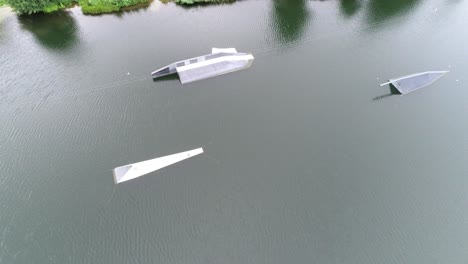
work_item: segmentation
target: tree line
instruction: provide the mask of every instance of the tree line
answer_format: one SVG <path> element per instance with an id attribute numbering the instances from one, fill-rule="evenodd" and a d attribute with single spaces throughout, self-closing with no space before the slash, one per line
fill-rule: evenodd
<path id="1" fill-rule="evenodd" d="M 9 6 L 15 10 L 19 14 L 30 14 L 43 12 L 47 13 L 59 10 L 65 8 L 70 7 L 77 4 L 81 6 L 84 13 L 94 14 L 112 12 L 119 11 L 121 8 L 144 3 L 149 2 L 149 0 L 0 0 L 0 6 L 2 3 Z"/>
<path id="2" fill-rule="evenodd" d="M 0 0 L 0 6 L 4 4 L 8 5 L 12 8 L 19 14 L 30 14 L 43 12 L 46 13 L 52 12 L 76 5 L 80 5 L 84 14 L 96 14 L 116 12 L 123 8 L 148 3 L 148 4 L 153 0 Z M 160 0 L 164 2 L 174 2 L 178 4 L 188 4 L 221 3 L 233 2 L 236 0 Z"/>

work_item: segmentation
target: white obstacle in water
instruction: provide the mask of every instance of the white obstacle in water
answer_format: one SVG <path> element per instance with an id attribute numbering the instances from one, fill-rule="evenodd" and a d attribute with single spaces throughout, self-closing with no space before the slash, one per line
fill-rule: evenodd
<path id="1" fill-rule="evenodd" d="M 188 83 L 228 73 L 244 69 L 250 67 L 254 59 L 253 55 L 249 53 L 240 53 L 234 48 L 227 48 L 223 49 L 217 48 L 212 48 L 212 52 L 213 53 L 173 63 L 150 73 L 154 79 L 171 74 L 177 73 L 182 84 Z"/>
<path id="2" fill-rule="evenodd" d="M 431 84 L 440 78 L 444 75 L 450 71 L 426 71 L 428 72 L 417 73 L 401 77 L 390 79 L 388 82 L 380 84 L 380 86 L 384 86 L 390 84 L 391 84 L 402 94 L 406 94 L 416 90 L 422 88 Z"/>
<path id="3" fill-rule="evenodd" d="M 174 154 L 162 157 L 140 162 L 123 166 L 117 167 L 113 170 L 114 180 L 116 184 L 136 178 L 168 166 L 181 161 L 203 153 L 203 149 L 199 148 L 183 152 Z"/>

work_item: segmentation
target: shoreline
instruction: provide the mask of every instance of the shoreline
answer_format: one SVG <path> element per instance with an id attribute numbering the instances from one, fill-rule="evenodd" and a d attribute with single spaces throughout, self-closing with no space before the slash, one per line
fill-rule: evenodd
<path id="1" fill-rule="evenodd" d="M 79 0 L 76 4 L 76 6 L 80 6 L 83 14 L 88 15 L 99 15 L 113 13 L 118 13 L 124 11 L 136 10 L 140 8 L 144 8 L 149 6 L 154 0 L 133 0 L 137 3 L 126 6 L 120 6 L 116 4 L 106 4 L 90 5 L 90 0 Z"/>
<path id="2" fill-rule="evenodd" d="M 147 0 L 149 1 L 140 3 L 130 6 L 123 7 L 119 10 L 120 12 L 124 11 L 128 11 L 137 10 L 141 8 L 146 8 L 150 6 L 155 0 Z"/>
<path id="3" fill-rule="evenodd" d="M 233 3 L 237 0 L 132 0 L 137 3 L 126 6 L 122 3 L 109 3 L 105 4 L 101 3 L 92 5 L 89 3 L 94 0 L 72 0 L 69 4 L 63 5 L 63 4 L 47 6 L 42 7 L 40 10 L 33 10 L 23 9 L 19 11 L 7 3 L 8 0 L 0 0 L 0 3 L 4 3 L 0 7 L 6 7 L 11 9 L 14 14 L 21 15 L 30 15 L 42 13 L 51 13 L 75 7 L 80 7 L 83 14 L 86 15 L 99 15 L 116 13 L 137 10 L 143 8 L 147 8 L 155 1 L 159 1 L 164 4 L 172 2 L 177 5 L 186 6 L 197 6 Z"/>
<path id="4" fill-rule="evenodd" d="M 10 8 L 12 7 L 6 6 L 0 6 L 0 23 L 5 19 L 9 17 L 14 15 L 16 13 Z"/>

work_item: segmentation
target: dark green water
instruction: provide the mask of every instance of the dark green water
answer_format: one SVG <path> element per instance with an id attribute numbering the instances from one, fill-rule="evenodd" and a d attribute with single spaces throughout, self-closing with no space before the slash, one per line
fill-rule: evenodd
<path id="1" fill-rule="evenodd" d="M 468 109 L 468 39 L 467 20 L 468 2 L 454 0 L 368 1 L 259 1 L 249 0 L 229 5 L 186 8 L 154 2 L 149 8 L 123 14 L 95 17 L 83 16 L 78 8 L 52 15 L 18 18 L 3 7 L 0 14 L 0 263 L 178 263 L 266 263 L 357 263 L 439 263 L 468 264 Z M 251 69 L 183 86 L 174 77 L 154 82 L 148 77 L 150 72 L 173 61 L 210 52 L 212 47 L 235 47 L 240 51 L 253 53 L 256 58 Z M 135 180 L 115 186 L 111 171 L 114 167 L 191 149 L 203 146 L 205 154 Z M 389 95 L 389 89 L 377 87 L 388 78 L 421 71 L 447 69 L 451 72 L 429 87 L 405 96 Z"/>

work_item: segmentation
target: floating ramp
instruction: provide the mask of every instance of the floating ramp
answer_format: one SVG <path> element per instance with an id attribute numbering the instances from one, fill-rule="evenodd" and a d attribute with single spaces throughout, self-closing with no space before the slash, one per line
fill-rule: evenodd
<path id="1" fill-rule="evenodd" d="M 136 163 L 118 167 L 113 170 L 114 180 L 116 184 L 136 178 L 160 169 L 181 161 L 203 153 L 203 149 L 201 148 L 196 149 L 171 155 L 153 159 Z"/>
<path id="2" fill-rule="evenodd" d="M 235 48 L 231 48 L 223 49 L 213 48 L 211 54 L 201 56 L 173 63 L 151 73 L 153 79 L 171 74 L 178 73 L 181 83 L 183 84 L 209 78 L 228 73 L 248 68 L 250 67 L 254 59 L 253 55 L 249 53 L 238 53 Z"/>
<path id="3" fill-rule="evenodd" d="M 440 78 L 444 75 L 450 71 L 426 71 L 428 72 L 417 73 L 393 79 L 391 79 L 387 82 L 380 85 L 381 86 L 391 84 L 402 94 L 406 94 L 416 90 L 422 88 L 431 84 Z"/>

